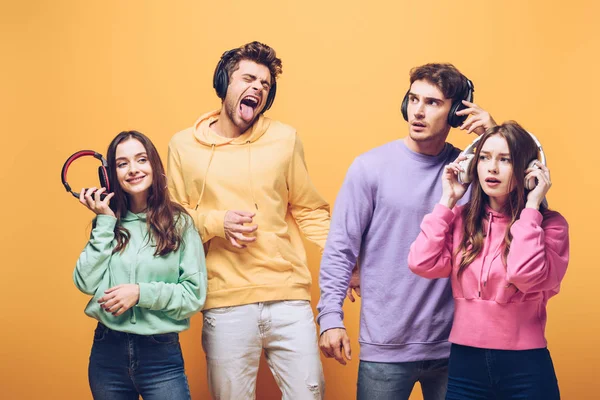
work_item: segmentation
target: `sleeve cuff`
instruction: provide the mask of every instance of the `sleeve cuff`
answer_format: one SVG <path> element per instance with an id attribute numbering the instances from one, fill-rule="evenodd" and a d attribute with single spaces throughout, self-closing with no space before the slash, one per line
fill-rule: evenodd
<path id="1" fill-rule="evenodd" d="M 116 217 L 108 215 L 101 214 L 96 216 L 96 229 L 107 230 L 113 231 L 117 221 Z"/>
<path id="2" fill-rule="evenodd" d="M 217 210 L 219 211 L 213 211 L 209 212 L 205 220 L 205 227 L 208 233 L 221 238 L 225 238 L 224 225 L 224 218 L 227 211 Z"/>
<path id="3" fill-rule="evenodd" d="M 341 314 L 337 312 L 332 312 L 324 315 L 319 318 L 320 335 L 326 331 L 330 329 L 338 328 L 345 329 L 345 327 L 343 323 Z"/>
<path id="4" fill-rule="evenodd" d="M 436 204 L 431 214 L 441 219 L 449 225 L 454 221 L 455 215 L 454 211 L 446 206 L 438 203 L 439 204 Z"/>
<path id="5" fill-rule="evenodd" d="M 538 210 L 531 208 L 524 208 L 521 212 L 520 218 L 521 220 L 531 222 L 541 226 L 543 220 L 543 216 Z"/>
<path id="6" fill-rule="evenodd" d="M 138 283 L 140 289 L 139 298 L 137 306 L 142 308 L 146 308 L 148 309 L 152 307 L 153 301 L 152 291 L 151 284 L 147 283 Z"/>

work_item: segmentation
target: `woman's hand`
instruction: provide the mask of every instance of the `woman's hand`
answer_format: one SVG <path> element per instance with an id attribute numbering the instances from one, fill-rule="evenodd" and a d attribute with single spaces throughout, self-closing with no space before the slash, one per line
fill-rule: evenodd
<path id="1" fill-rule="evenodd" d="M 97 188 L 93 187 L 86 190 L 82 189 L 80 192 L 79 199 L 80 203 L 93 212 L 98 215 L 107 215 L 115 217 L 114 213 L 111 209 L 109 205 L 110 199 L 114 196 L 114 192 L 109 194 L 101 201 L 100 195 L 107 189 L 103 188 L 96 190 Z"/>
<path id="2" fill-rule="evenodd" d="M 121 284 L 105 290 L 105 295 L 97 301 L 105 311 L 110 312 L 115 316 L 119 316 L 138 303 L 140 291 L 139 285 L 135 284 Z"/>
<path id="3" fill-rule="evenodd" d="M 442 197 L 439 203 L 445 205 L 449 208 L 453 208 L 458 201 L 463 197 L 469 185 L 462 185 L 458 180 L 458 174 L 464 170 L 459 164 L 462 161 L 467 159 L 467 157 L 463 155 L 459 155 L 459 157 L 453 162 L 444 167 L 444 171 L 442 177 L 442 182 L 443 190 Z"/>
<path id="4" fill-rule="evenodd" d="M 535 167 L 529 168 L 525 171 L 526 173 L 525 181 L 531 179 L 535 179 L 536 185 L 527 195 L 526 206 L 528 208 L 540 209 L 538 208 L 543 201 L 552 184 L 551 182 L 549 169 L 539 161 L 535 161 Z"/>

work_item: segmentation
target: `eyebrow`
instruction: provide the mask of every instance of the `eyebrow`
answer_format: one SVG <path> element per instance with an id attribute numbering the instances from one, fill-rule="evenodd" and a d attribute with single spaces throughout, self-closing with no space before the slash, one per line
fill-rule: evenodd
<path id="1" fill-rule="evenodd" d="M 440 102 L 443 102 L 444 100 L 439 98 L 431 97 L 424 97 L 425 100 L 432 100 Z M 420 96 L 412 92 L 409 92 L 409 96 L 417 97 L 421 97 Z"/>
<path id="2" fill-rule="evenodd" d="M 498 155 L 502 156 L 506 156 L 510 157 L 510 153 L 499 153 Z M 482 154 L 489 155 L 490 153 L 489 151 L 485 151 L 483 150 L 479 153 Z"/>
<path id="3" fill-rule="evenodd" d="M 141 152 L 139 153 L 138 153 L 133 157 L 136 158 L 140 156 L 144 156 L 148 157 L 147 156 L 146 152 Z M 116 161 L 123 160 L 127 160 L 127 157 L 120 157 L 116 159 Z"/>

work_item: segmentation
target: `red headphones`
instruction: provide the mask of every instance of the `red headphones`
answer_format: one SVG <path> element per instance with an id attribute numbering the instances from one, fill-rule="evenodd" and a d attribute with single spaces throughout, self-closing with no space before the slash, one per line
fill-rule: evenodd
<path id="1" fill-rule="evenodd" d="M 103 164 L 98 169 L 98 171 L 100 186 L 106 188 L 106 192 L 102 193 L 100 197 L 102 201 L 111 190 L 108 175 L 108 164 L 101 154 L 91 150 L 83 150 L 75 153 L 67 159 L 63 166 L 61 174 L 61 179 L 66 191 L 71 193 L 74 197 L 79 198 L 80 193 L 74 192 L 71 188 L 67 181 L 67 171 L 72 162 L 79 158 L 86 156 L 91 156 L 99 160 Z"/>

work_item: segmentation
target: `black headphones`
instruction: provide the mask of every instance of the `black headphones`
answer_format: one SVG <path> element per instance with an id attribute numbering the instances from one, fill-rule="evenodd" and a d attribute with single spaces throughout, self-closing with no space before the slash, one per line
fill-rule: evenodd
<path id="1" fill-rule="evenodd" d="M 219 98 L 224 99 L 226 96 L 227 90 L 229 83 L 229 78 L 225 65 L 238 49 L 237 48 L 224 52 L 214 72 L 213 82 L 213 86 Z M 276 82 L 272 82 L 265 105 L 261 112 L 261 114 L 268 110 L 272 105 L 276 94 L 277 86 Z"/>
<path id="2" fill-rule="evenodd" d="M 79 198 L 80 193 L 74 192 L 71 188 L 67 181 L 67 171 L 72 162 L 79 158 L 86 156 L 91 156 L 99 160 L 102 165 L 98 167 L 98 171 L 100 186 L 106 188 L 106 191 L 100 195 L 102 201 L 111 190 L 108 175 L 108 164 L 101 154 L 91 150 L 83 150 L 75 153 L 68 158 L 62 167 L 61 180 L 67 192 L 70 192 L 74 197 Z"/>
<path id="3" fill-rule="evenodd" d="M 463 75 L 464 81 L 461 93 L 457 100 L 453 100 L 450 110 L 448 114 L 447 121 L 450 126 L 455 128 L 461 125 L 465 121 L 468 116 L 459 116 L 455 113 L 466 108 L 467 108 L 462 102 L 463 99 L 470 102 L 473 102 L 474 85 L 470 80 Z M 406 93 L 402 102 L 401 111 L 404 119 L 408 122 L 408 105 L 410 88 Z"/>

